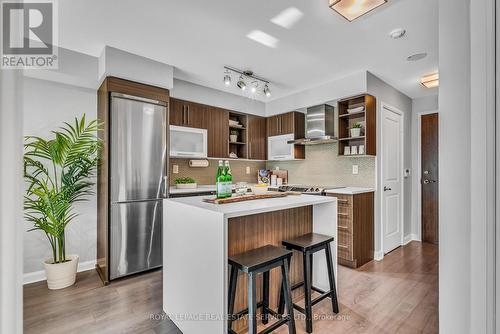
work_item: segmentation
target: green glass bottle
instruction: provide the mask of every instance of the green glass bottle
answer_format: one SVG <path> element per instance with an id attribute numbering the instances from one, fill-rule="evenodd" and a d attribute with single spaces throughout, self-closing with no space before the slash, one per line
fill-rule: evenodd
<path id="1" fill-rule="evenodd" d="M 224 171 L 225 181 L 226 197 L 231 197 L 232 195 L 232 175 L 230 166 L 229 161 L 226 160 L 225 162 Z"/>
<path id="2" fill-rule="evenodd" d="M 224 198 L 226 197 L 225 190 L 225 180 L 223 160 L 219 160 L 219 162 L 216 177 L 216 197 L 219 198 Z"/>

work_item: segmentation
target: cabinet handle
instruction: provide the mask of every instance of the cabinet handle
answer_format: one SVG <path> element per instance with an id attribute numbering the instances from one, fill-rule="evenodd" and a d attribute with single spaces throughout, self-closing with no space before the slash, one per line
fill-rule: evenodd
<path id="1" fill-rule="evenodd" d="M 186 107 L 187 106 L 183 105 L 182 112 L 182 124 L 185 125 L 186 125 Z"/>
<path id="2" fill-rule="evenodd" d="M 250 141 L 249 146 L 249 151 L 248 156 L 249 154 L 248 158 L 251 159 L 252 157 L 252 144 Z"/>
<path id="3" fill-rule="evenodd" d="M 190 114 L 189 106 L 190 105 L 186 106 L 187 112 L 187 124 L 189 124 L 189 120 L 190 116 L 189 118 Z"/>

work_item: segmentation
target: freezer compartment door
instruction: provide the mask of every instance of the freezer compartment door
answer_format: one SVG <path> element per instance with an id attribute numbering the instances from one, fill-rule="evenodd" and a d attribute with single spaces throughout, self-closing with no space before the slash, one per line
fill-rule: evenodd
<path id="1" fill-rule="evenodd" d="M 120 277 L 161 266 L 162 262 L 162 201 L 142 201 L 140 202 L 135 202 L 115 204 L 111 204 L 110 235 L 110 279 L 114 279 Z"/>
<path id="2" fill-rule="evenodd" d="M 155 199 L 167 196 L 165 192 L 167 149 L 166 141 L 167 135 L 166 118 L 166 107 L 151 103 L 141 102 L 119 97 L 112 97 L 111 106 L 111 167 L 110 171 L 111 189 L 111 202 L 118 202 L 137 200 Z"/>

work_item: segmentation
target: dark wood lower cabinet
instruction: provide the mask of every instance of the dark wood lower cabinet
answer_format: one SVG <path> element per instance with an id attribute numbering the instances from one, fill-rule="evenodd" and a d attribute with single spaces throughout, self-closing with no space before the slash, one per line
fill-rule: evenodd
<path id="1" fill-rule="evenodd" d="M 330 196 L 336 197 L 338 201 L 338 242 L 338 263 L 349 267 L 356 268 L 372 260 L 374 255 L 374 191 L 368 193 L 364 193 L 352 195 L 338 194 L 327 194 Z"/>

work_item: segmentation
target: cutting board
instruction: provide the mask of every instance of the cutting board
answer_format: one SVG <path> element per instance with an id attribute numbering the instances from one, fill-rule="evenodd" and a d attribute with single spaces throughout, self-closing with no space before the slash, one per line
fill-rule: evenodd
<path id="1" fill-rule="evenodd" d="M 229 198 L 206 198 L 202 200 L 209 203 L 218 204 L 224 204 L 240 202 L 253 200 L 284 197 L 290 195 L 286 192 L 279 192 L 269 191 L 264 194 L 259 194 L 257 195 L 253 194 L 237 196 L 233 196 Z"/>

